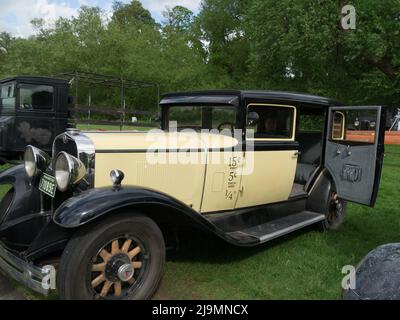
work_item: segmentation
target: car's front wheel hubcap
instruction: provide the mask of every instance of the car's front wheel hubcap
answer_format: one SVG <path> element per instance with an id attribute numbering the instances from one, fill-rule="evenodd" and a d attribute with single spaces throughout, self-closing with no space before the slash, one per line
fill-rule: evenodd
<path id="1" fill-rule="evenodd" d="M 118 277 L 121 281 L 126 282 L 127 282 L 132 279 L 135 270 L 134 269 L 132 266 L 132 264 L 128 263 L 129 264 L 124 264 L 119 267 L 118 272 Z"/>

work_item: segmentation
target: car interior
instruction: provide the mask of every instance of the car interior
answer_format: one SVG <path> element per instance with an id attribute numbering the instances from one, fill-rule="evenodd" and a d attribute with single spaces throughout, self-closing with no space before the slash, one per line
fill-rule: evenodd
<path id="1" fill-rule="evenodd" d="M 321 164 L 323 148 L 323 142 L 326 110 L 320 108 L 300 107 L 298 110 L 298 115 L 296 135 L 296 140 L 299 144 L 299 156 L 292 193 L 291 197 L 303 194 L 317 171 Z"/>

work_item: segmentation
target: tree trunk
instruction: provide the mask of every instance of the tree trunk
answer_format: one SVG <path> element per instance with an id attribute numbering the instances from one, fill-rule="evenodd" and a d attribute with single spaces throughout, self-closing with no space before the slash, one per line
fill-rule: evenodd
<path id="1" fill-rule="evenodd" d="M 386 56 L 382 58 L 374 57 L 367 57 L 366 60 L 367 63 L 376 67 L 388 77 L 391 81 L 395 81 L 397 79 L 398 73 L 395 67 L 393 66 L 392 59 Z"/>

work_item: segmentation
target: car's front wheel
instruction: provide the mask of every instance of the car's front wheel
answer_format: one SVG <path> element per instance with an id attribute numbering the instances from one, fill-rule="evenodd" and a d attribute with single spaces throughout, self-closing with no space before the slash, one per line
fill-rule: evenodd
<path id="1" fill-rule="evenodd" d="M 57 285 L 60 299 L 84 300 L 91 299 L 150 299 L 156 291 L 161 281 L 165 260 L 165 245 L 162 233 L 156 223 L 148 217 L 140 214 L 129 213 L 116 215 L 92 226 L 85 227 L 77 232 L 69 242 L 63 253 L 57 278 Z"/>

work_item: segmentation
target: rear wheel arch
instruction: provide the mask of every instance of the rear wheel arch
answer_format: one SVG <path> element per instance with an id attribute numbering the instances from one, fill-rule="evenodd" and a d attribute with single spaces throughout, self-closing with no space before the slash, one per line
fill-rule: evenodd
<path id="1" fill-rule="evenodd" d="M 338 191 L 337 186 L 338 182 L 333 174 L 332 174 L 330 169 L 326 167 L 325 170 L 328 176 L 331 181 L 332 185 L 332 191 L 333 189 L 336 193 Z"/>
<path id="2" fill-rule="evenodd" d="M 326 216 L 325 220 L 321 222 L 320 226 L 322 230 L 334 230 L 338 229 L 341 225 L 343 221 L 347 206 L 347 202 L 344 200 L 338 198 L 336 185 L 335 180 L 328 170 L 324 169 L 321 173 L 321 177 L 317 179 L 313 188 L 310 193 L 310 197 L 307 203 L 307 209 L 312 211 L 317 212 Z M 336 209 L 336 205 L 341 209 L 338 215 L 333 214 Z M 332 216 L 335 218 L 332 220 Z"/>
<path id="3" fill-rule="evenodd" d="M 329 196 L 330 191 L 334 188 L 335 183 L 331 175 L 327 169 L 323 169 L 314 184 L 310 192 L 309 197 L 307 201 L 307 210 L 308 210 L 322 214 L 326 212 L 326 206 Z"/>

